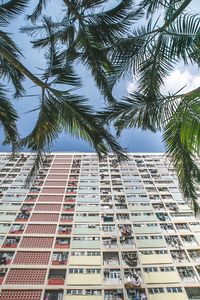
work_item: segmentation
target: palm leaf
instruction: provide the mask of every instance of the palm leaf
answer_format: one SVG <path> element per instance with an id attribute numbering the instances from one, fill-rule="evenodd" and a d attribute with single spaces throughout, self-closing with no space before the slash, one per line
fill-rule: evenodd
<path id="1" fill-rule="evenodd" d="M 44 8 L 45 9 L 47 5 L 47 3 L 50 1 L 48 0 L 39 0 L 38 3 L 35 8 L 31 15 L 28 15 L 27 18 L 29 21 L 30 19 L 32 23 L 35 23 L 41 15 Z"/>
<path id="2" fill-rule="evenodd" d="M 19 140 L 16 124 L 18 117 L 17 113 L 13 107 L 11 103 L 7 98 L 5 92 L 6 92 L 5 88 L 1 83 L 0 86 L 0 125 L 3 129 L 5 135 L 4 144 L 11 144 L 13 152 L 15 152 L 18 146 L 18 138 Z"/>
<path id="3" fill-rule="evenodd" d="M 4 4 L 2 0 L 2 4 L 0 4 L 0 24 L 5 26 L 6 25 L 15 17 L 25 10 L 29 1 L 30 0 L 9 0 L 11 1 L 7 1 Z"/>
<path id="4" fill-rule="evenodd" d="M 43 95 L 39 116 L 34 128 L 30 134 L 22 140 L 22 145 L 27 147 L 33 151 L 38 153 L 42 153 L 46 151 L 46 149 L 50 147 L 53 141 L 57 138 L 59 133 L 63 130 L 73 136 L 84 140 L 94 147 L 99 155 L 102 153 L 107 153 L 109 149 L 116 153 L 121 157 L 125 157 L 122 149 L 111 134 L 106 130 L 97 117 L 92 109 L 86 104 L 86 100 L 79 96 L 72 95 L 68 92 L 60 92 L 51 89 L 51 90 Z"/>
<path id="5" fill-rule="evenodd" d="M 200 141 L 200 131 L 199 92 L 198 95 L 198 101 L 194 102 L 193 95 L 189 97 L 185 97 L 182 101 L 177 110 L 173 115 L 167 125 L 164 131 L 163 137 L 166 147 L 167 152 L 170 156 L 178 176 L 180 186 L 184 196 L 190 204 L 192 202 L 195 213 L 199 213 L 199 206 L 197 200 L 196 184 L 200 182 L 200 171 L 196 163 L 196 154 L 199 158 L 200 151 L 199 147 Z"/>
<path id="6" fill-rule="evenodd" d="M 0 75 L 3 80 L 8 80 L 8 82 L 11 82 L 15 90 L 14 97 L 18 97 L 22 95 L 24 93 L 24 89 L 22 85 L 22 81 L 24 80 L 24 75 L 19 71 L 17 67 L 16 67 L 6 60 L 0 54 Z M 10 52 L 14 58 L 18 59 L 19 57 L 20 51 L 10 37 L 4 32 L 0 30 L 0 47 L 4 48 Z"/>

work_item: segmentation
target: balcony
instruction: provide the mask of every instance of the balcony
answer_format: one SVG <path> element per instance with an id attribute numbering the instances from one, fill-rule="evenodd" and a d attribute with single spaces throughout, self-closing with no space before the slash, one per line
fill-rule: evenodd
<path id="1" fill-rule="evenodd" d="M 187 233 L 191 232 L 189 226 L 188 227 L 187 223 L 176 223 L 175 226 L 177 230 L 177 231 L 185 233 Z"/>
<path id="2" fill-rule="evenodd" d="M 7 269 L 0 269 L 0 285 L 2 285 L 4 279 L 7 272 Z"/>
<path id="3" fill-rule="evenodd" d="M 64 202 L 65 201 L 67 203 L 75 203 L 76 201 L 76 197 L 70 196 L 65 196 Z"/>
<path id="4" fill-rule="evenodd" d="M 167 213 L 156 213 L 156 216 L 159 221 L 164 222 L 169 221 L 169 217 Z"/>
<path id="5" fill-rule="evenodd" d="M 38 186 L 41 187 L 42 186 L 44 182 L 41 180 L 34 180 L 32 184 L 32 187 Z"/>
<path id="6" fill-rule="evenodd" d="M 33 204 L 25 204 L 27 205 L 22 205 L 22 207 L 20 209 L 21 212 L 24 213 L 28 213 L 30 210 L 31 212 L 34 206 Z"/>
<path id="7" fill-rule="evenodd" d="M 111 194 L 111 189 L 109 188 L 101 188 L 100 190 L 100 194 L 104 195 Z"/>
<path id="8" fill-rule="evenodd" d="M 115 225 L 102 225 L 101 230 L 103 235 L 112 235 L 116 236 L 116 229 Z"/>
<path id="9" fill-rule="evenodd" d="M 127 237 L 132 235 L 132 229 L 131 225 L 118 225 L 118 227 L 120 231 L 121 237 Z"/>
<path id="10" fill-rule="evenodd" d="M 117 204 L 116 203 L 115 208 L 117 211 L 122 211 L 122 210 L 126 212 L 128 212 L 127 209 L 127 205 L 123 204 Z"/>
<path id="11" fill-rule="evenodd" d="M 101 210 L 105 212 L 112 213 L 113 213 L 113 205 L 109 204 L 105 204 L 101 205 Z"/>
<path id="12" fill-rule="evenodd" d="M 152 204 L 152 205 L 154 209 L 154 211 L 165 211 L 165 208 L 163 204 L 161 203 L 155 203 L 157 204 Z"/>
<path id="13" fill-rule="evenodd" d="M 75 205 L 63 205 L 63 211 L 68 212 L 74 212 L 75 208 Z"/>
<path id="14" fill-rule="evenodd" d="M 68 252 L 54 252 L 52 256 L 52 260 L 51 261 L 52 265 L 67 265 L 68 259 Z"/>
<path id="15" fill-rule="evenodd" d="M 62 269 L 51 269 L 49 270 L 48 281 L 48 285 L 64 285 L 66 273 L 66 270 Z"/>
<path id="16" fill-rule="evenodd" d="M 198 262 L 199 264 L 200 260 L 200 250 L 198 249 L 196 250 L 189 250 L 188 252 L 190 256 L 194 262 Z"/>
<path id="17" fill-rule="evenodd" d="M 75 181 L 70 180 L 72 181 L 68 181 L 68 182 L 67 186 L 71 188 L 77 188 L 78 184 L 78 181 L 73 180 Z"/>
<path id="18" fill-rule="evenodd" d="M 200 298 L 199 299 L 200 291 L 200 287 L 195 287 L 197 288 L 193 287 L 186 287 L 185 289 L 189 300 L 199 300 Z"/>
<path id="19" fill-rule="evenodd" d="M 53 290 L 45 290 L 45 292 L 43 300 L 59 300 L 63 299 L 63 290 L 62 292 L 59 288 L 59 291 Z"/>
<path id="20" fill-rule="evenodd" d="M 124 300 L 123 293 L 123 291 L 118 289 L 114 290 L 105 290 L 104 295 L 104 300 Z"/>
<path id="21" fill-rule="evenodd" d="M 180 249 L 182 248 L 182 244 L 178 236 L 173 236 L 174 235 L 170 236 L 165 236 L 165 239 L 168 246 L 173 248 Z"/>
<path id="22" fill-rule="evenodd" d="M 168 210 L 176 212 L 179 210 L 177 205 L 173 203 L 167 203 L 166 206 Z"/>
<path id="23" fill-rule="evenodd" d="M 126 203 L 125 196 L 121 195 L 114 195 L 114 202 L 117 204 L 125 204 Z"/>
<path id="24" fill-rule="evenodd" d="M 64 249 L 62 248 L 67 249 L 70 247 L 70 238 L 56 238 L 55 247 L 55 248 Z"/>
<path id="25" fill-rule="evenodd" d="M 117 239 L 116 237 L 112 237 L 110 238 L 103 238 L 102 241 L 102 247 L 105 248 L 110 248 L 108 249 L 116 248 L 117 246 Z"/>
<path id="26" fill-rule="evenodd" d="M 124 264 L 132 268 L 136 267 L 138 264 L 138 260 L 137 253 L 135 250 L 134 252 L 132 251 L 130 252 L 122 252 L 122 258 L 123 264 Z"/>
<path id="27" fill-rule="evenodd" d="M 5 248 L 16 248 L 18 246 L 20 239 L 20 237 L 7 237 L 5 241 L 4 242 L 2 247 Z"/>
<path id="28" fill-rule="evenodd" d="M 121 284 L 122 280 L 121 277 L 121 273 L 119 269 L 104 269 L 103 273 L 104 277 L 104 283 L 109 285 L 117 285 Z"/>
<path id="29" fill-rule="evenodd" d="M 30 194 L 34 194 L 37 193 L 38 194 L 40 192 L 41 188 L 37 187 L 31 187 L 29 192 Z"/>
<path id="30" fill-rule="evenodd" d="M 72 195 L 77 193 L 77 189 L 75 188 L 67 188 L 66 190 L 66 194 L 67 194 L 70 195 L 68 194 Z"/>
<path id="31" fill-rule="evenodd" d="M 107 222 L 111 222 L 111 224 L 114 220 L 114 214 L 102 214 L 102 222 L 107 223 Z"/>
<path id="32" fill-rule="evenodd" d="M 175 233 L 175 230 L 172 224 L 170 223 L 166 223 L 168 224 L 160 224 L 160 227 L 163 233 Z"/>
<path id="33" fill-rule="evenodd" d="M 130 221 L 129 214 L 123 213 L 117 213 L 116 215 L 118 223 L 119 222 L 123 222 L 121 223 L 125 222 L 129 222 Z"/>
<path id="34" fill-rule="evenodd" d="M 198 244 L 194 236 L 192 235 L 183 235 L 185 236 L 181 236 L 182 241 L 184 246 L 187 247 L 194 247 L 198 246 Z"/>
<path id="35" fill-rule="evenodd" d="M 28 195 L 25 200 L 25 202 L 35 202 L 37 198 L 37 196 L 32 195 Z"/>
<path id="36" fill-rule="evenodd" d="M 134 289 L 141 288 L 143 282 L 141 270 L 139 269 L 125 269 L 124 272 L 124 280 L 125 288 L 128 289 Z"/>
<path id="37" fill-rule="evenodd" d="M 14 255 L 14 252 L 0 252 L 0 265 L 9 265 L 11 262 Z"/>
<path id="38" fill-rule="evenodd" d="M 25 224 L 13 224 L 9 232 L 11 234 L 22 234 L 23 233 L 25 228 Z"/>
<path id="39" fill-rule="evenodd" d="M 58 229 L 58 234 L 71 234 L 72 228 L 72 226 L 68 225 L 70 226 L 66 225 L 67 226 L 62 225 L 64 226 L 60 225 Z"/>
<path id="40" fill-rule="evenodd" d="M 191 267 L 178 267 L 177 269 L 180 277 L 183 282 L 186 283 L 199 282 L 199 281 L 193 268 Z"/>
<path id="41" fill-rule="evenodd" d="M 73 214 L 61 214 L 60 222 L 69 223 L 71 223 L 73 220 Z"/>
<path id="42" fill-rule="evenodd" d="M 135 289 L 137 290 L 132 289 L 128 289 L 126 290 L 127 292 L 127 300 L 147 300 L 147 296 L 146 295 L 145 290 L 141 289 Z"/>
<path id="43" fill-rule="evenodd" d="M 116 194 L 124 193 L 124 189 L 122 188 L 113 188 L 113 192 L 116 196 Z M 126 188 L 126 190 L 127 190 L 127 189 Z"/>
<path id="44" fill-rule="evenodd" d="M 106 266 L 112 266 L 119 265 L 119 257 L 117 252 L 104 252 L 103 255 L 103 264 Z"/>
<path id="45" fill-rule="evenodd" d="M 185 252 L 186 251 L 181 250 L 177 250 L 175 251 L 171 251 L 171 255 L 173 259 L 174 263 L 184 263 L 189 262 L 189 261 Z"/>
<path id="46" fill-rule="evenodd" d="M 123 248 L 131 248 L 129 247 L 135 248 L 135 245 L 134 238 L 130 237 L 120 237 L 120 246 Z"/>

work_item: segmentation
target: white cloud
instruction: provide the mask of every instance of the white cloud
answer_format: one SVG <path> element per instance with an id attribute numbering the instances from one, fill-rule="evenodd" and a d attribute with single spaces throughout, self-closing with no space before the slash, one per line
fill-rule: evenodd
<path id="1" fill-rule="evenodd" d="M 127 82 L 127 89 L 128 93 L 132 93 L 130 92 L 137 90 L 137 82 L 134 78 L 133 76 L 133 81 L 132 82 L 130 81 Z"/>
<path id="2" fill-rule="evenodd" d="M 173 71 L 172 71 L 170 75 L 166 77 L 164 81 L 164 85 L 162 88 L 162 92 L 163 94 L 174 93 L 178 91 L 184 87 L 184 89 L 180 92 L 186 92 L 194 89 L 200 86 L 200 75 L 196 75 L 187 70 L 186 71 L 182 71 L 178 68 Z M 127 82 L 127 89 L 128 93 L 137 89 L 137 82 L 133 76 L 133 81 L 131 82 Z"/>
<path id="3" fill-rule="evenodd" d="M 184 87 L 184 89 L 180 92 L 187 92 L 196 88 L 199 86 L 200 86 L 200 76 L 192 74 L 190 71 L 186 70 L 187 71 L 182 71 L 179 69 L 175 69 L 175 70 L 171 72 L 171 73 L 164 81 L 164 85 L 162 89 L 162 92 L 165 94 L 169 92 L 172 93 L 176 92 L 182 88 Z"/>

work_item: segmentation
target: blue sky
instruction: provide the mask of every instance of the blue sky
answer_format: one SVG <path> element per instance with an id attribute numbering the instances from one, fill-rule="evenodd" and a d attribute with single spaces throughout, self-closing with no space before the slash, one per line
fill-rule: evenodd
<path id="1" fill-rule="evenodd" d="M 162 142 L 162 137 L 161 133 L 154 134 L 148 131 L 143 131 L 132 129 L 124 131 L 120 139 L 119 140 L 122 146 L 126 148 L 128 151 L 143 152 L 159 152 L 164 151 L 164 146 Z M 38 96 L 39 90 L 33 86 L 29 80 L 25 80 L 24 85 L 27 92 L 27 96 L 18 100 L 14 100 L 15 107 L 19 113 L 20 117 L 18 124 L 19 131 L 22 137 L 30 132 L 37 118 L 37 111 L 33 112 L 28 112 L 37 107 L 38 103 Z M 23 51 L 24 57 L 23 62 L 30 70 L 36 74 L 41 74 L 40 68 L 44 67 L 44 62 L 43 53 L 31 48 L 30 37 L 24 34 L 19 33 L 19 28 L 27 23 L 24 20 L 24 15 L 14 21 L 9 28 L 9 31 L 18 45 Z M 79 93 L 89 98 L 90 104 L 96 109 L 102 108 L 104 104 L 102 97 L 95 85 L 88 71 L 83 66 L 79 66 L 78 71 L 82 78 L 83 86 L 79 91 Z M 176 89 L 178 85 L 189 83 L 186 87 L 189 89 L 199 83 L 198 71 L 194 69 L 185 70 L 182 66 L 178 66 L 174 73 L 170 74 L 167 83 L 166 90 L 172 90 L 175 81 L 177 82 Z M 52 146 L 51 151 L 92 151 L 91 147 L 83 141 L 74 139 L 62 132 L 59 137 Z M 114 91 L 114 95 L 119 99 L 128 94 L 128 92 L 136 87 L 137 83 L 135 79 L 129 76 L 118 84 Z M 2 146 L 3 133 L 0 129 L 0 151 L 9 151 L 10 147 L 6 146 Z M 55 16 L 59 16 L 60 8 L 52 4 L 48 11 L 52 11 Z M 192 8 L 200 8 L 200 4 L 198 0 L 192 0 Z M 37 3 L 37 1 L 35 0 L 30 3 Z M 30 96 L 34 94 L 35 96 Z"/>

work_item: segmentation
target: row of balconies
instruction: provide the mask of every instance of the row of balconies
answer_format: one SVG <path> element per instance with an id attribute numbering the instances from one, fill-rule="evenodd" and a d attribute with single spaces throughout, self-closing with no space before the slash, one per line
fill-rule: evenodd
<path id="1" fill-rule="evenodd" d="M 86 254 L 83 248 L 81 251 L 82 256 L 74 256 L 73 252 L 71 252 L 71 258 L 77 257 L 77 261 L 71 261 L 70 265 L 78 265 L 83 264 L 88 265 L 92 264 L 97 265 L 101 265 L 101 259 L 103 264 L 106 267 L 112 267 L 121 265 L 121 263 L 125 266 L 129 267 L 134 268 L 141 264 L 144 265 L 167 264 L 174 263 L 179 267 L 181 263 L 185 268 L 184 264 L 193 263 L 198 263 L 200 260 L 200 250 L 187 250 L 187 254 L 185 250 L 172 250 L 168 252 L 167 250 L 155 250 L 131 251 L 118 253 L 118 251 L 107 252 L 103 252 L 102 259 L 100 255 L 100 252 L 96 251 L 94 255 L 99 255 L 97 260 L 96 256 L 88 256 L 87 251 L 86 250 Z M 49 256 L 50 252 L 44 252 L 18 251 L 15 257 L 13 264 L 30 265 L 38 265 L 42 264 L 44 265 L 49 263 Z M 56 265 L 66 265 L 68 261 L 68 252 L 54 252 L 51 260 L 51 264 Z M 0 251 L 0 265 L 5 265 L 10 264 L 14 256 L 14 252 L 9 250 L 9 251 Z M 196 270 L 199 274 L 200 270 L 198 266 L 196 266 Z M 59 243 L 61 242 L 59 239 Z"/>

